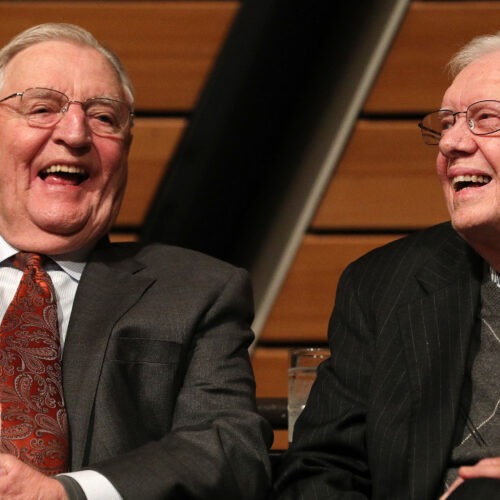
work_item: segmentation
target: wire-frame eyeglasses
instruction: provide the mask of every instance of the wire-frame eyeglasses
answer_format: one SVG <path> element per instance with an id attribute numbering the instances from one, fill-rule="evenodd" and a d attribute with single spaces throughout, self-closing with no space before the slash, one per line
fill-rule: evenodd
<path id="1" fill-rule="evenodd" d="M 465 111 L 454 111 L 446 109 L 437 110 L 426 115 L 418 125 L 421 131 L 422 137 L 425 143 L 429 145 L 437 145 L 441 139 L 451 127 L 455 125 L 458 116 L 464 114 L 468 129 L 475 135 L 481 136 L 491 134 L 500 131 L 500 101 L 494 100 L 483 100 L 470 104 Z"/>
<path id="2" fill-rule="evenodd" d="M 127 103 L 107 97 L 94 97 L 83 101 L 71 100 L 63 93 L 53 89 L 37 87 L 27 89 L 22 92 L 17 92 L 0 99 L 0 103 L 19 97 L 19 106 L 12 109 L 25 117 L 29 125 L 34 127 L 47 128 L 55 126 L 69 109 L 70 104 L 80 104 L 85 114 L 87 123 L 91 131 L 98 135 L 108 137 L 122 137 L 129 126 L 133 124 L 133 111 Z"/>

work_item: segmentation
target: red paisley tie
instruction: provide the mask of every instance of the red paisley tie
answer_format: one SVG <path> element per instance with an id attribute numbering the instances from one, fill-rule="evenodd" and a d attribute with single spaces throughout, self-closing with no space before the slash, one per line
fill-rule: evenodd
<path id="1" fill-rule="evenodd" d="M 67 417 L 62 395 L 61 368 L 61 354 L 55 294 L 50 277 L 42 268 L 40 255 L 21 252 L 14 257 L 13 264 L 24 272 L 21 282 L 0 326 L 0 426 L 0 452 L 10 453 L 45 474 L 52 475 L 68 470 L 68 434 Z"/>

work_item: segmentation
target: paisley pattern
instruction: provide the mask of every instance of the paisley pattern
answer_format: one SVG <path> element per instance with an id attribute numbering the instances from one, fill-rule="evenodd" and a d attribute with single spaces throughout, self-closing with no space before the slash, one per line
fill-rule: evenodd
<path id="1" fill-rule="evenodd" d="M 61 379 L 61 355 L 55 293 L 49 276 L 42 268 L 40 255 L 21 252 L 14 257 L 13 264 L 24 272 L 21 282 L 13 300 L 7 310 L 0 327 L 0 452 L 8 452 L 45 474 L 52 475 L 68 470 L 68 428 L 66 411 L 64 406 Z"/>

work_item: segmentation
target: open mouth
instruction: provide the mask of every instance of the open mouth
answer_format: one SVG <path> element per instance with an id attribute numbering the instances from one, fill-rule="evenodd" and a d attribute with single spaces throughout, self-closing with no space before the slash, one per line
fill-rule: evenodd
<path id="1" fill-rule="evenodd" d="M 491 181 L 491 177 L 484 175 L 462 175 L 452 178 L 452 186 L 455 192 L 458 192 L 466 188 L 474 188 L 481 187 L 487 184 Z"/>
<path id="2" fill-rule="evenodd" d="M 73 166 L 63 165 L 54 165 L 43 170 L 39 174 L 40 178 L 45 181 L 47 178 L 51 177 L 68 184 L 79 185 L 89 177 L 88 173 L 82 168 Z"/>

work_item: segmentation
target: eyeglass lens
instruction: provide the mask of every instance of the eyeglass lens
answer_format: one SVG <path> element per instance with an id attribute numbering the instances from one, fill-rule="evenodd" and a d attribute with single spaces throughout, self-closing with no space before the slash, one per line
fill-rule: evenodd
<path id="1" fill-rule="evenodd" d="M 448 129 L 454 125 L 459 115 L 464 114 L 468 126 L 472 133 L 476 135 L 485 135 L 500 131 L 500 101 L 492 100 L 484 100 L 472 104 L 463 112 L 454 112 L 450 110 L 440 110 L 426 115 L 420 124 L 423 140 L 428 144 L 437 144 L 442 136 Z"/>
<path id="2" fill-rule="evenodd" d="M 107 135 L 119 135 L 126 127 L 130 118 L 130 111 L 127 105 L 123 102 L 107 98 L 92 98 L 83 102 L 75 101 L 70 101 L 66 95 L 53 89 L 31 88 L 22 93 L 21 100 L 20 112 L 27 117 L 29 123 L 35 126 L 48 127 L 55 125 L 67 110 L 70 104 L 75 103 L 81 104 L 86 116 L 88 125 L 94 133 Z"/>

